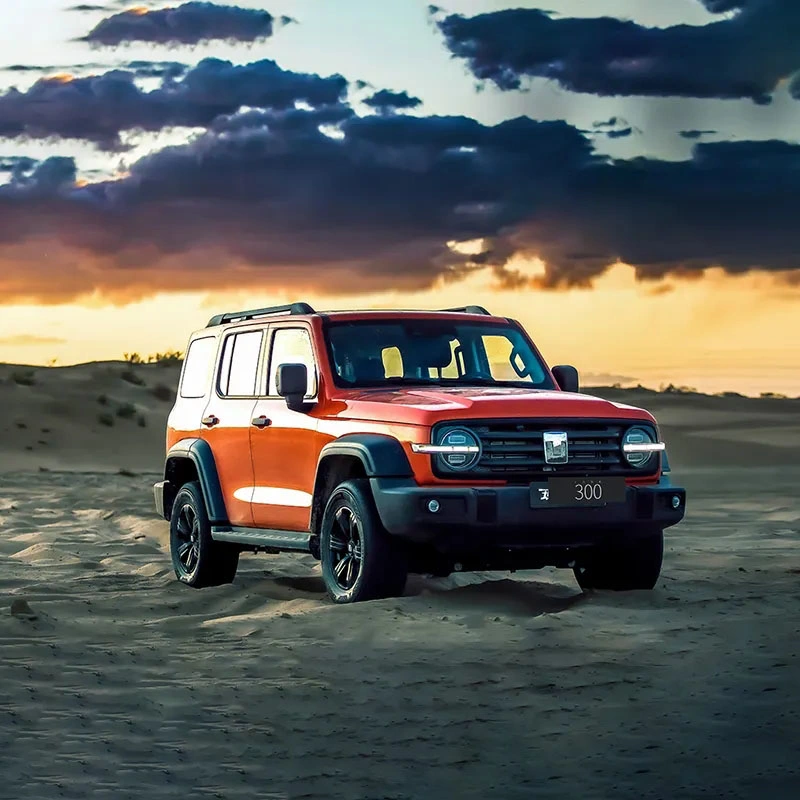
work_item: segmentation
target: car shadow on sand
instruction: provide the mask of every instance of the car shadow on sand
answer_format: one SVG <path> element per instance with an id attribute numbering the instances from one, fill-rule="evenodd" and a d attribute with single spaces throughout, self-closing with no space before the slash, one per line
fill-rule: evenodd
<path id="1" fill-rule="evenodd" d="M 531 616 L 564 612 L 587 600 L 589 596 L 578 588 L 563 583 L 488 576 L 480 573 L 454 575 L 447 578 L 430 578 L 418 575 L 410 575 L 403 597 L 390 599 L 401 606 L 430 606 L 438 611 L 469 612 L 480 610 L 487 614 L 497 613 Z M 328 599 L 321 575 L 290 575 L 271 577 L 258 581 L 261 592 L 280 600 L 315 600 L 324 605 L 333 605 Z M 242 577 L 236 581 L 250 584 L 252 574 Z M 274 592 L 268 587 L 272 584 Z"/>

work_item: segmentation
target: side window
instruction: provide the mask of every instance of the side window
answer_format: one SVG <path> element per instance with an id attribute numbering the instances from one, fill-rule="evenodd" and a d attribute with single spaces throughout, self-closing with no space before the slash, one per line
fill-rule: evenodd
<path id="1" fill-rule="evenodd" d="M 394 346 L 384 348 L 381 352 L 381 357 L 386 378 L 397 377 L 402 377 L 404 373 L 402 356 L 399 348 Z"/>
<path id="2" fill-rule="evenodd" d="M 204 337 L 193 340 L 187 351 L 180 388 L 180 396 L 184 398 L 201 398 L 205 396 L 210 383 L 217 341 L 215 337 Z"/>
<path id="3" fill-rule="evenodd" d="M 308 373 L 308 383 L 309 389 L 307 397 L 314 397 L 317 392 L 317 373 L 310 334 L 306 328 L 280 328 L 275 331 L 273 338 L 271 356 L 268 395 L 277 396 L 277 371 L 280 364 L 293 363 L 301 363 L 306 365 Z"/>
<path id="4" fill-rule="evenodd" d="M 259 360 L 264 331 L 257 330 L 228 335 L 224 340 L 218 385 L 221 396 L 238 397 L 255 397 Z"/>
<path id="5" fill-rule="evenodd" d="M 498 381 L 530 381 L 534 383 L 539 383 L 543 380 L 544 376 L 539 367 L 535 365 L 533 373 L 528 374 L 528 367 L 524 362 L 518 350 L 514 350 L 514 344 L 506 335 L 484 335 L 482 339 L 492 378 Z"/>

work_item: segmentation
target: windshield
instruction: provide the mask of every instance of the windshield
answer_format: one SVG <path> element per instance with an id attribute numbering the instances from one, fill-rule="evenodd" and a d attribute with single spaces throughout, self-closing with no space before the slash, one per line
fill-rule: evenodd
<path id="1" fill-rule="evenodd" d="M 399 321 L 330 322 L 328 330 L 328 339 L 335 381 L 340 387 L 372 387 L 388 385 L 484 386 L 513 386 L 548 389 L 556 388 L 544 365 L 519 329 L 507 324 L 450 322 L 446 320 L 410 319 Z"/>

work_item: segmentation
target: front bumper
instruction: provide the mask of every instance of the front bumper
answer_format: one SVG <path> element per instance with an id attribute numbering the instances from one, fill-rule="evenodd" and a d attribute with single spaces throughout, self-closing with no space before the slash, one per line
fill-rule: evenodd
<path id="1" fill-rule="evenodd" d="M 370 483 L 381 522 L 389 533 L 415 542 L 432 544 L 441 549 L 469 544 L 481 547 L 527 547 L 591 546 L 619 533 L 634 535 L 672 526 L 681 521 L 685 513 L 686 493 L 684 489 L 670 485 L 669 479 L 664 475 L 659 483 L 651 486 L 626 486 L 624 502 L 595 507 L 531 507 L 529 485 L 472 488 L 419 486 L 411 479 L 371 478 Z M 439 509 L 435 514 L 427 509 L 430 500 L 438 501 Z M 672 506 L 674 497 L 679 498 L 678 508 Z"/>

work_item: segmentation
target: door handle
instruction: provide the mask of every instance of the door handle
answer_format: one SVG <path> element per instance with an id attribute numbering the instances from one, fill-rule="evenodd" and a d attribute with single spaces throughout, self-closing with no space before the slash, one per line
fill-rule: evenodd
<path id="1" fill-rule="evenodd" d="M 271 420 L 264 415 L 260 415 L 262 416 L 255 417 L 251 420 L 251 424 L 255 427 L 262 429 L 267 427 L 271 425 Z"/>
<path id="2" fill-rule="evenodd" d="M 216 425 L 220 422 L 219 418 L 212 414 L 205 417 L 201 420 L 202 424 L 208 427 L 212 427 Z"/>

